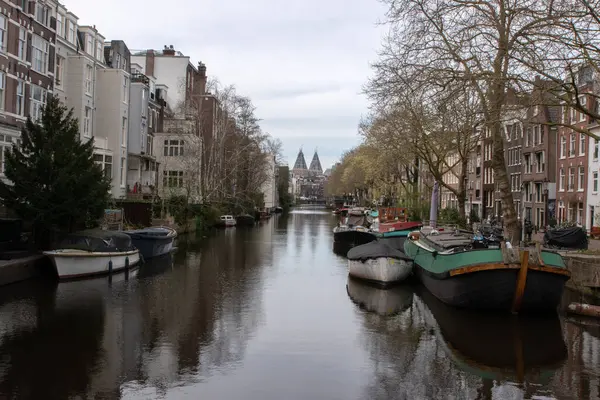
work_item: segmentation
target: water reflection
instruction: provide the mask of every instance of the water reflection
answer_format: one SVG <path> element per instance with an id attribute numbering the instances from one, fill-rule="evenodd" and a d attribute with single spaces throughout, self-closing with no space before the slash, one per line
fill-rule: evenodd
<path id="1" fill-rule="evenodd" d="M 560 320 L 556 317 L 528 318 L 484 314 L 451 308 L 440 302 L 422 287 L 417 287 L 414 299 L 407 304 L 409 288 L 393 289 L 388 292 L 353 280 L 348 280 L 348 292 L 353 301 L 363 309 L 364 343 L 373 363 L 374 379 L 367 389 L 364 398 L 376 399 L 433 398 L 474 398 L 481 399 L 547 396 L 553 393 L 552 378 L 567 358 L 567 349 L 563 340 Z"/>
<path id="2" fill-rule="evenodd" d="M 252 400 L 287 399 L 502 399 L 527 398 L 598 399 L 600 392 L 600 328 L 587 319 L 537 319 L 481 314 L 449 308 L 416 285 L 403 285 L 385 290 L 347 278 L 347 261 L 331 252 L 333 217 L 328 213 L 302 210 L 278 216 L 253 228 L 220 230 L 213 237 L 185 236 L 178 238 L 177 253 L 150 261 L 128 279 L 123 276 L 57 285 L 37 282 L 0 289 L 0 398 L 47 399 L 118 398 L 131 399 L 242 398 Z"/>

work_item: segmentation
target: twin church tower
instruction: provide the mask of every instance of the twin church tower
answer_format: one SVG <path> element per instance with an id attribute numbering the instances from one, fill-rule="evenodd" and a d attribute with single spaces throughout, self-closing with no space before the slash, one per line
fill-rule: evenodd
<path id="1" fill-rule="evenodd" d="M 303 152 L 301 147 L 292 170 L 292 174 L 296 176 L 310 176 L 308 175 L 318 176 L 323 175 L 323 170 L 319 158 L 317 151 L 315 149 L 314 155 L 310 164 L 310 166 L 308 169 Z"/>

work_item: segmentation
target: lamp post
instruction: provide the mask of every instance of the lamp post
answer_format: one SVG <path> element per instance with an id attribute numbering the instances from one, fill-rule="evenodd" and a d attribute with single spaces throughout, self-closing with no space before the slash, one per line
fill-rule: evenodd
<path id="1" fill-rule="evenodd" d="M 544 205 L 544 218 L 543 222 L 544 226 L 544 232 L 547 228 L 548 224 L 548 179 L 549 178 L 545 177 L 542 183 L 543 187 Z"/>

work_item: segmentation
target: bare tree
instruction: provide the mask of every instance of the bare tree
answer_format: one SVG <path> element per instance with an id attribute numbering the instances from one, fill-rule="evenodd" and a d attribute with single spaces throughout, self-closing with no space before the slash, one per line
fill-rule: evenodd
<path id="1" fill-rule="evenodd" d="M 530 90 L 536 72 L 554 61 L 552 57 L 557 54 L 564 54 L 561 38 L 572 34 L 572 26 L 578 24 L 585 14 L 575 1 L 556 2 L 552 0 L 479 0 L 475 1 L 455 0 L 382 0 L 388 7 L 386 23 L 390 25 L 390 33 L 384 44 L 378 61 L 374 65 L 375 75 L 366 89 L 376 104 L 387 105 L 408 93 L 405 87 L 419 85 L 433 91 L 444 91 L 453 81 L 468 84 L 476 95 L 485 129 L 491 136 L 493 144 L 492 167 L 500 193 L 507 236 L 513 241 L 518 240 L 519 234 L 518 223 L 504 157 L 503 123 L 510 106 L 506 98 L 509 90 Z"/>

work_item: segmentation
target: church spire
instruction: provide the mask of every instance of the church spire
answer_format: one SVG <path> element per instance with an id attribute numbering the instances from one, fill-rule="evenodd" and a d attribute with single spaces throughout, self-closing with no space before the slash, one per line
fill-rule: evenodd
<path id="1" fill-rule="evenodd" d="M 302 149 L 301 147 L 300 149 L 294 165 L 293 170 L 308 170 L 307 166 Z"/>
<path id="2" fill-rule="evenodd" d="M 310 165 L 310 172 L 314 173 L 318 175 L 322 175 L 323 174 L 323 170 L 320 161 L 318 154 L 316 149 Z"/>

